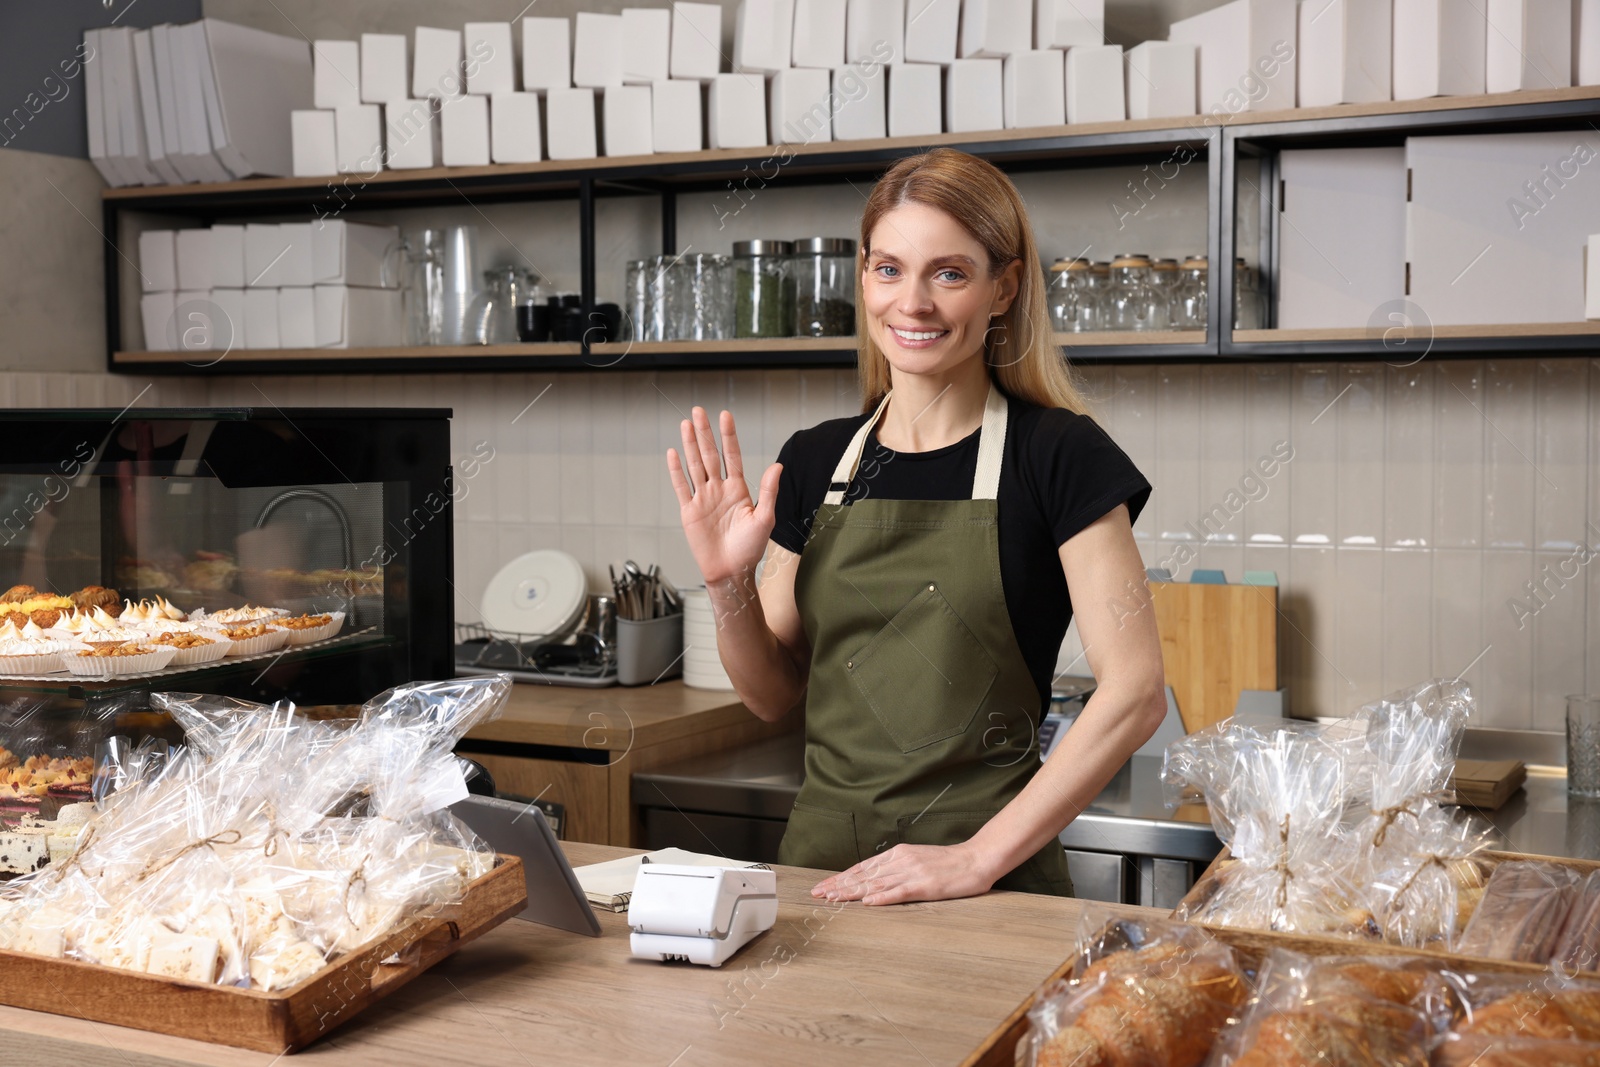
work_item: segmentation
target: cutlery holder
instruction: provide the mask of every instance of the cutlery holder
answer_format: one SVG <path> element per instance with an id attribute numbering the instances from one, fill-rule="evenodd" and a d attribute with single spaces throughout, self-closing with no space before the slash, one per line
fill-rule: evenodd
<path id="1" fill-rule="evenodd" d="M 683 649 L 683 615 L 680 613 L 649 620 L 616 619 L 616 646 L 618 683 L 625 686 L 648 684 L 681 674 Z"/>

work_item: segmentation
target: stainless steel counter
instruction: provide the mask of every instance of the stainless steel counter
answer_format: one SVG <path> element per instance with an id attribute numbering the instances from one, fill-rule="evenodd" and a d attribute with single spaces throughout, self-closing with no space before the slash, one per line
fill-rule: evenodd
<path id="1" fill-rule="evenodd" d="M 1505 839 L 1498 847 L 1510 851 L 1538 855 L 1600 860 L 1600 801 L 1567 796 L 1565 774 L 1531 769 L 1523 788 L 1497 811 L 1480 813 L 1493 823 Z"/>

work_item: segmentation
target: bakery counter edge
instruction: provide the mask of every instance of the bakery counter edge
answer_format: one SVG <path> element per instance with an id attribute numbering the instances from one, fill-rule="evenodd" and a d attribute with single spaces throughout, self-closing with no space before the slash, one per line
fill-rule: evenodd
<path id="1" fill-rule="evenodd" d="M 753 718 L 733 692 L 696 689 L 674 680 L 644 686 L 591 688 L 516 683 L 501 716 L 470 731 L 467 738 L 477 741 L 592 749 L 619 753 L 632 746 L 657 744 Z"/>

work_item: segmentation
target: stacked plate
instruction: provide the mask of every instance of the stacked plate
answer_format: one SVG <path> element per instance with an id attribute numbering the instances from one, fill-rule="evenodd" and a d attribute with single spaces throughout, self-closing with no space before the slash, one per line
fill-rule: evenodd
<path id="1" fill-rule="evenodd" d="M 724 669 L 717 649 L 716 626 L 706 590 L 702 586 L 683 590 L 685 651 L 683 661 L 683 679 L 685 684 L 695 688 L 732 691 L 733 687 Z"/>

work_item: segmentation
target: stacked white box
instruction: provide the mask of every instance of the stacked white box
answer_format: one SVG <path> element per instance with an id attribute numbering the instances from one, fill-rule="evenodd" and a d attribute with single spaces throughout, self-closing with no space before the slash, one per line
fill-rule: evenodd
<path id="1" fill-rule="evenodd" d="M 356 41 L 332 40 L 317 40 L 312 42 L 313 72 L 313 101 L 316 108 L 328 108 L 361 103 L 360 44 Z"/>
<path id="2" fill-rule="evenodd" d="M 1065 87 L 1066 121 L 1070 123 L 1115 122 L 1127 118 L 1124 96 L 1123 59 L 1120 46 L 1105 45 L 1094 47 L 1075 47 L 1067 50 L 1065 62 Z"/>
<path id="3" fill-rule="evenodd" d="M 407 41 L 405 35 L 364 33 L 360 37 L 361 83 L 360 103 L 381 104 L 408 97 Z"/>
<path id="4" fill-rule="evenodd" d="M 1365 327 L 1376 317 L 1387 327 L 1383 306 L 1404 299 L 1406 207 L 1405 149 L 1395 148 L 1284 150 L 1278 158 L 1282 192 L 1276 324 L 1281 328 Z"/>
<path id="5" fill-rule="evenodd" d="M 250 287 L 277 288 L 282 285 L 281 263 L 284 250 L 279 224 L 264 224 L 252 223 L 245 226 L 245 257 L 246 285 Z"/>
<path id="6" fill-rule="evenodd" d="M 831 69 L 844 63 L 845 51 L 846 0 L 795 0 L 792 55 L 794 67 Z"/>
<path id="7" fill-rule="evenodd" d="M 313 236 L 315 228 L 323 223 L 324 222 L 284 223 L 278 225 L 278 239 L 282 253 L 276 267 L 280 286 L 307 286 L 314 283 L 313 257 Z"/>
<path id="8" fill-rule="evenodd" d="M 677 0 L 673 5 L 669 71 L 672 78 L 708 82 L 720 72 L 721 56 L 720 46 L 722 10 L 720 5 Z"/>
<path id="9" fill-rule="evenodd" d="M 440 112 L 442 159 L 443 166 L 481 166 L 490 163 L 490 148 L 487 98 L 480 96 L 462 96 L 445 102 Z"/>
<path id="10" fill-rule="evenodd" d="M 1003 61 L 996 59 L 958 59 L 946 67 L 945 92 L 945 132 L 970 132 L 1000 129 L 1003 124 Z"/>
<path id="11" fill-rule="evenodd" d="M 770 81 L 770 137 L 773 144 L 824 142 L 832 140 L 832 127 L 829 102 L 831 79 L 829 71 L 806 68 L 791 68 L 777 73 Z"/>
<path id="12" fill-rule="evenodd" d="M 1296 0 L 1234 0 L 1218 8 L 1172 23 L 1168 40 L 1193 44 L 1197 46 L 1197 103 L 1200 113 L 1278 110 L 1295 107 L 1297 74 L 1296 69 L 1297 12 Z"/>
<path id="13" fill-rule="evenodd" d="M 172 321 L 176 304 L 175 291 L 145 292 L 140 299 L 141 319 L 145 351 L 173 351 L 176 347 L 173 338 L 174 331 Z"/>
<path id="14" fill-rule="evenodd" d="M 386 133 L 386 161 L 389 167 L 396 169 L 413 169 L 430 168 L 438 165 L 439 151 L 439 127 L 432 101 L 403 99 L 385 105 Z"/>
<path id="15" fill-rule="evenodd" d="M 1004 121 L 1007 128 L 1059 125 L 1066 123 L 1063 55 L 1058 49 L 1021 51 L 1003 60 Z"/>
<path id="16" fill-rule="evenodd" d="M 244 235 L 245 229 L 243 225 L 218 224 L 211 227 L 210 258 L 212 288 L 242 289 L 246 286 L 244 245 Z"/>
<path id="17" fill-rule="evenodd" d="M 545 119 L 548 155 L 553 160 L 564 160 L 594 158 L 598 155 L 594 89 L 587 88 L 551 89 L 547 94 Z"/>
<path id="18" fill-rule="evenodd" d="M 707 140 L 710 148 L 758 147 L 767 144 L 765 86 L 764 79 L 757 75 L 729 73 L 716 75 L 710 82 L 707 107 Z"/>
<path id="19" fill-rule="evenodd" d="M 834 109 L 833 118 L 833 140 L 875 139 L 886 136 L 886 91 L 884 67 L 876 66 L 862 70 L 860 65 L 847 65 L 834 70 L 832 80 Z"/>
<path id="20" fill-rule="evenodd" d="M 279 290 L 274 289 L 254 288 L 245 290 L 244 297 L 243 347 L 249 349 L 275 349 L 280 347 L 279 330 Z"/>
<path id="21" fill-rule="evenodd" d="M 178 290 L 208 290 L 211 286 L 211 245 L 212 239 L 210 229 L 180 229 L 176 235 L 176 282 Z"/>
<path id="22" fill-rule="evenodd" d="M 314 177 L 338 173 L 335 112 L 331 110 L 296 110 L 291 112 L 292 170 L 296 177 Z"/>
<path id="23" fill-rule="evenodd" d="M 1568 87 L 1573 84 L 1573 0 L 1487 0 L 1486 90 L 1490 93 Z"/>
<path id="24" fill-rule="evenodd" d="M 397 275 L 395 256 L 400 236 L 396 226 L 356 223 L 331 218 L 314 227 L 311 235 L 312 279 L 315 284 L 340 284 L 371 288 L 399 288 L 400 280 Z"/>
<path id="25" fill-rule="evenodd" d="M 627 8 L 622 11 L 622 69 L 624 83 L 647 86 L 658 80 L 666 80 L 669 75 L 671 23 L 671 12 L 663 8 Z"/>
<path id="26" fill-rule="evenodd" d="M 887 98 L 887 134 L 891 137 L 930 136 L 941 132 L 941 93 L 942 69 L 938 64 L 902 63 L 888 68 Z"/>
<path id="27" fill-rule="evenodd" d="M 573 85 L 582 88 L 601 89 L 623 84 L 623 51 L 620 46 L 623 38 L 623 20 L 621 15 L 608 15 L 580 11 L 576 17 L 573 69 Z"/>
<path id="28" fill-rule="evenodd" d="M 1573 49 L 1572 64 L 1574 85 L 1591 85 L 1600 84 L 1600 0 L 1573 0 Z"/>
<path id="29" fill-rule="evenodd" d="M 138 247 L 141 287 L 144 292 L 168 292 L 177 290 L 177 278 L 175 233 L 171 230 L 147 230 L 140 234 Z"/>
<path id="30" fill-rule="evenodd" d="M 670 80 L 657 81 L 652 87 L 653 145 L 656 153 L 698 151 L 704 147 L 704 125 L 702 119 L 702 86 L 698 81 Z"/>
<path id="31" fill-rule="evenodd" d="M 173 309 L 167 329 L 175 351 L 208 352 L 211 348 L 214 315 L 209 290 L 179 290 L 173 297 Z"/>
<path id="32" fill-rule="evenodd" d="M 412 84 L 412 96 L 419 99 L 430 97 L 450 99 L 465 93 L 462 53 L 462 35 L 460 31 L 417 26 L 414 37 Z"/>
<path id="33" fill-rule="evenodd" d="M 209 348 L 214 351 L 225 352 L 245 347 L 245 289 L 213 288 L 208 295 L 212 308 Z"/>
<path id="34" fill-rule="evenodd" d="M 1392 88 L 1394 100 L 1420 99 L 1436 96 L 1484 94 L 1487 26 L 1485 8 L 1481 0 L 1393 0 L 1393 54 L 1397 60 L 1392 67 Z"/>
<path id="35" fill-rule="evenodd" d="M 337 285 L 318 285 L 313 291 L 314 346 L 321 348 L 383 347 L 402 344 L 403 311 L 400 292 L 396 290 L 355 288 Z"/>
<path id="36" fill-rule="evenodd" d="M 372 104 L 344 105 L 334 110 L 336 133 L 336 162 L 339 173 L 354 173 L 371 174 L 382 168 L 383 159 L 383 123 L 380 105 Z"/>
<path id="37" fill-rule="evenodd" d="M 526 17 L 522 19 L 523 41 L 523 87 L 527 91 L 571 88 L 571 37 L 570 22 L 567 18 L 539 17 Z"/>
<path id="38" fill-rule="evenodd" d="M 960 49 L 962 57 L 979 58 L 1002 58 L 1017 53 L 1032 50 L 1033 44 L 1031 0 L 962 0 L 962 9 Z"/>
<path id="39" fill-rule="evenodd" d="M 1391 100 L 1391 62 L 1393 19 L 1393 0 L 1307 0 L 1299 7 L 1298 86 L 1298 105 L 1305 108 L 1345 103 L 1366 103 Z"/>
<path id="40" fill-rule="evenodd" d="M 654 149 L 652 94 L 650 86 L 625 85 L 607 88 L 601 97 L 604 154 L 608 156 L 624 156 L 652 154 Z"/>
<path id="41" fill-rule="evenodd" d="M 736 10 L 732 60 L 733 71 L 773 74 L 790 66 L 793 44 L 794 0 L 741 0 Z"/>
<path id="42" fill-rule="evenodd" d="M 1094 46 L 1106 43 L 1104 28 L 1104 12 L 1105 0 L 1036 0 L 1035 9 L 1034 42 L 1037 49 L 1064 48 L 1076 46 Z"/>
<path id="43" fill-rule="evenodd" d="M 490 96 L 490 135 L 491 157 L 494 163 L 518 163 L 537 162 L 541 160 L 541 128 L 538 93 L 530 92 L 504 92 Z"/>
<path id="44" fill-rule="evenodd" d="M 1196 111 L 1195 47 L 1190 44 L 1160 41 L 1140 43 L 1126 53 L 1125 97 L 1128 119 L 1140 119 L 1194 115 Z"/>
<path id="45" fill-rule="evenodd" d="M 486 95 L 517 90 L 517 72 L 513 46 L 512 28 L 510 22 L 466 22 L 463 29 L 467 91 L 472 94 Z"/>
<path id="46" fill-rule="evenodd" d="M 926 63 L 949 64 L 957 58 L 961 0 L 906 0 L 906 14 L 904 60 L 909 63 Z"/>
<path id="47" fill-rule="evenodd" d="M 847 0 L 846 19 L 846 50 L 845 59 L 847 63 L 874 63 L 880 66 L 903 61 L 905 33 L 905 0 Z"/>
<path id="48" fill-rule="evenodd" d="M 307 349 L 317 347 L 314 290 L 311 286 L 299 287 L 288 287 L 278 290 L 278 314 L 279 346 L 285 349 Z"/>

